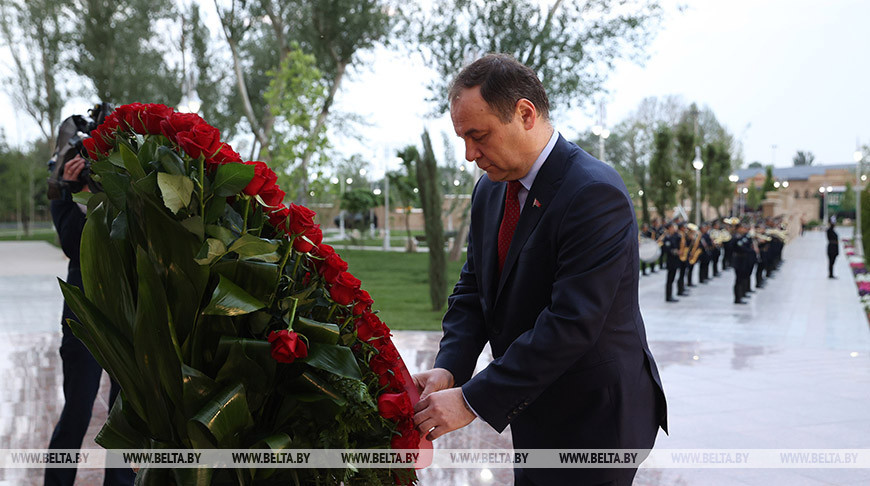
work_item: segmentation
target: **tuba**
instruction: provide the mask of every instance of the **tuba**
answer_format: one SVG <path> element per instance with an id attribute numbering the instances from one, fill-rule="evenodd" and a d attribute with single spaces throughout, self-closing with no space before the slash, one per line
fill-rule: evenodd
<path id="1" fill-rule="evenodd" d="M 692 244 L 691 253 L 689 260 L 689 265 L 694 265 L 697 261 L 703 251 L 703 249 L 699 247 L 701 237 L 700 233 L 696 233 L 695 239 Z"/>

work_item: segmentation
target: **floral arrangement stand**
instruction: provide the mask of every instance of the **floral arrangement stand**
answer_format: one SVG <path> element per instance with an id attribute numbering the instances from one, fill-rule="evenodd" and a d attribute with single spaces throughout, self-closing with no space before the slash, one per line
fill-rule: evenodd
<path id="1" fill-rule="evenodd" d="M 85 140 L 93 179 L 101 185 L 102 192 L 76 194 L 76 201 L 87 204 L 87 221 L 82 235 L 81 257 L 84 291 L 61 281 L 62 294 L 79 319 L 68 324 L 123 390 L 95 441 L 108 449 L 239 448 L 261 449 L 432 448 L 413 427 L 413 406 L 416 390 L 384 324 L 372 310 L 373 301 L 336 252 L 324 243 L 312 210 L 296 204 L 283 205 L 284 193 L 276 184 L 276 175 L 261 161 L 245 161 L 220 138 L 220 132 L 195 114 L 175 112 L 164 105 L 138 103 L 119 107 Z M 416 482 L 415 469 L 346 469 L 140 469 L 136 484 L 408 484 Z"/>

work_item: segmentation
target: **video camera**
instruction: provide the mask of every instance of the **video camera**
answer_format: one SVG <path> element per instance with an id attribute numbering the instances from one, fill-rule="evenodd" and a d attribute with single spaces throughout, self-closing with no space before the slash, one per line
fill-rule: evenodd
<path id="1" fill-rule="evenodd" d="M 62 198 L 64 188 L 72 193 L 79 192 L 87 185 L 93 193 L 101 191 L 100 185 L 90 177 L 90 165 L 88 161 L 76 181 L 67 181 L 62 178 L 64 166 L 78 154 L 87 159 L 87 153 L 83 146 L 83 141 L 90 137 L 90 132 L 100 125 L 114 109 L 111 104 L 103 102 L 88 110 L 88 117 L 74 115 L 67 118 L 60 123 L 54 154 L 48 162 L 49 175 L 47 197 L 52 200 Z"/>

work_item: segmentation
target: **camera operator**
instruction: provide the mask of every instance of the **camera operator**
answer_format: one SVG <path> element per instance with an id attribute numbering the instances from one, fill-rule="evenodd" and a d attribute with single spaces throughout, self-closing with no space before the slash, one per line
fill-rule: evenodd
<path id="1" fill-rule="evenodd" d="M 99 387 L 102 369 L 86 347 L 71 331 L 65 320 L 77 318 L 64 302 L 62 318 L 62 340 L 60 348 L 63 370 L 63 383 L 64 405 L 60 418 L 54 429 L 48 449 L 80 449 L 88 428 L 94 403 Z M 64 162 L 58 170 L 61 181 L 54 180 L 59 188 L 58 198 L 51 201 L 51 214 L 63 251 L 69 259 L 67 282 L 82 288 L 83 284 L 79 261 L 81 237 L 86 217 L 84 208 L 72 200 L 72 192 L 80 187 L 89 192 L 88 184 L 81 184 L 80 179 L 87 162 L 76 148 L 66 146 L 68 142 L 60 137 L 56 157 L 62 157 Z M 77 468 L 45 468 L 44 485 L 74 485 Z M 133 485 L 135 475 L 130 468 L 112 469 L 106 468 L 103 485 Z M 110 410 L 120 390 L 119 385 L 112 379 L 109 401 Z"/>

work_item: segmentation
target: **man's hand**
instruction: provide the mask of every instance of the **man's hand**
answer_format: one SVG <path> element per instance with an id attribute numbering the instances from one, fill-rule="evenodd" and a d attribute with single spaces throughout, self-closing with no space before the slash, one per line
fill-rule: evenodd
<path id="1" fill-rule="evenodd" d="M 456 387 L 434 392 L 419 401 L 415 407 L 414 423 L 421 432 L 429 440 L 434 440 L 447 433 L 465 426 L 472 422 L 477 416 L 469 409 L 463 396 L 461 388 Z"/>
<path id="2" fill-rule="evenodd" d="M 421 395 L 420 397 L 421 401 L 425 399 L 431 394 L 438 391 L 453 387 L 454 383 L 454 377 L 448 370 L 441 368 L 435 368 L 412 376 L 413 381 Z"/>
<path id="3" fill-rule="evenodd" d="M 78 180 L 79 175 L 85 166 L 85 160 L 79 155 L 77 155 L 64 165 L 61 177 L 65 181 L 73 182 Z"/>

